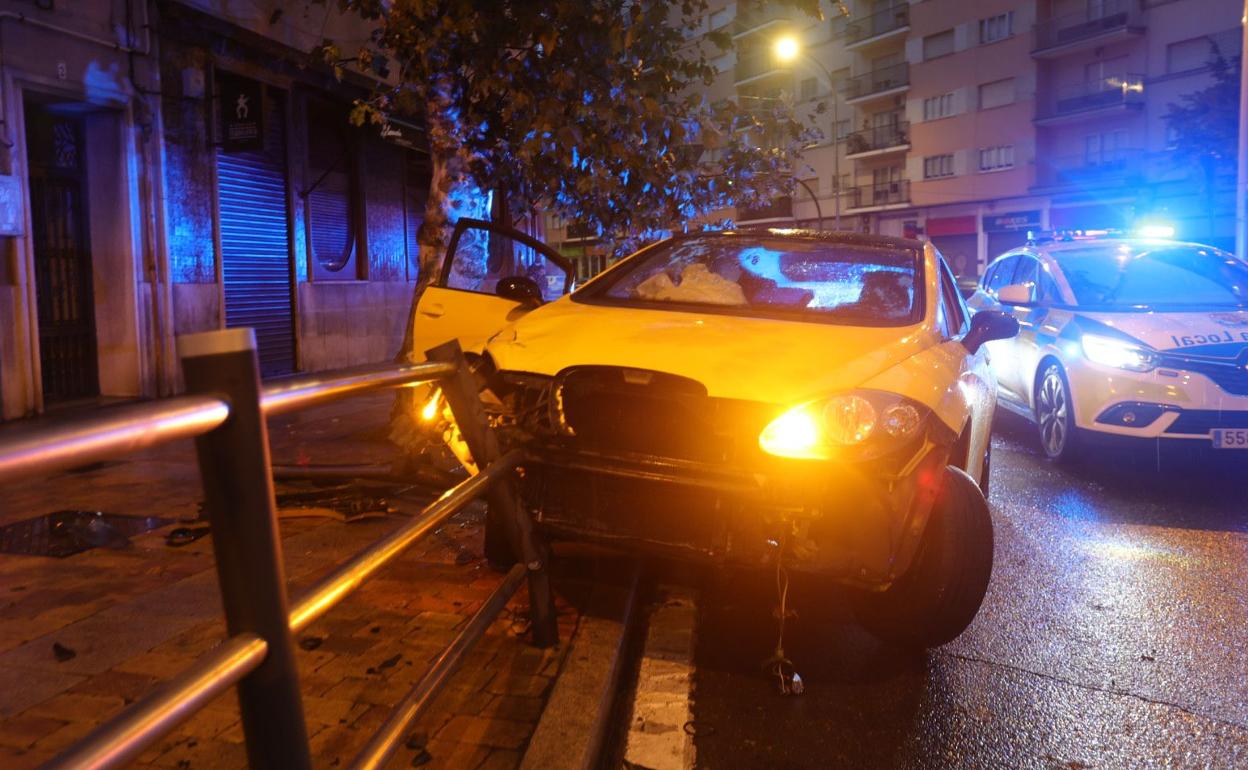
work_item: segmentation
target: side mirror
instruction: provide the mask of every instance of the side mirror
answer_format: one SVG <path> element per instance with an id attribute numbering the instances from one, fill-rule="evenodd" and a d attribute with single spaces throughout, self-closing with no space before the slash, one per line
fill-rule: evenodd
<path id="1" fill-rule="evenodd" d="M 970 329 L 963 338 L 962 344 L 972 354 L 976 353 L 983 344 L 990 341 L 1013 338 L 1018 334 L 1020 328 L 1017 320 L 1007 313 L 996 310 L 982 310 L 972 315 Z"/>
<path id="2" fill-rule="evenodd" d="M 542 304 L 543 300 L 541 289 L 537 282 L 526 276 L 512 276 L 498 280 L 495 291 L 498 296 L 532 307 Z"/>
<path id="3" fill-rule="evenodd" d="M 997 293 L 997 298 L 1000 303 L 1010 305 L 1024 305 L 1032 303 L 1032 286 L 1029 284 L 1010 284 L 999 289 Z"/>

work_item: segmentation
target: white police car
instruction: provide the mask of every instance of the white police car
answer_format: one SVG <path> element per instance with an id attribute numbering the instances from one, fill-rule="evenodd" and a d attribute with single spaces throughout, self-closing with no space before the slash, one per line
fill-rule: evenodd
<path id="1" fill-rule="evenodd" d="M 1004 309 L 1020 322 L 1019 336 L 988 343 L 991 366 L 997 378 L 1001 405 L 1036 422 L 1043 451 L 1054 460 L 1070 459 L 1093 436 L 1110 436 L 1197 441 L 1216 449 L 1248 449 L 1248 265 L 1229 254 L 1208 246 L 1162 239 L 1125 238 L 1102 232 L 1098 234 L 1051 234 L 1038 236 L 990 263 L 968 304 L 975 309 Z"/>

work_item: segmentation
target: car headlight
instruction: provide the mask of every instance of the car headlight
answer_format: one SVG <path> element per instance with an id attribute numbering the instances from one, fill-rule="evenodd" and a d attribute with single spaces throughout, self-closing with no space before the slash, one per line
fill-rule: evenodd
<path id="1" fill-rule="evenodd" d="M 1105 336 L 1087 334 L 1082 336 L 1081 343 L 1084 355 L 1089 360 L 1102 365 L 1138 372 L 1148 372 L 1157 367 L 1157 356 L 1153 352 L 1128 342 Z"/>
<path id="2" fill-rule="evenodd" d="M 923 423 L 927 413 L 926 408 L 894 394 L 876 391 L 856 391 L 802 404 L 787 410 L 766 426 L 759 436 L 759 445 L 766 452 L 775 456 L 803 459 L 830 459 L 850 449 L 859 453 L 876 454 L 913 436 Z"/>

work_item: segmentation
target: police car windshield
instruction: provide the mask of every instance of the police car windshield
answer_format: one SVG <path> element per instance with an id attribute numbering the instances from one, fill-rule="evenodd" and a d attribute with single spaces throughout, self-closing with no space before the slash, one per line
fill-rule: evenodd
<path id="1" fill-rule="evenodd" d="M 674 239 L 643 253 L 573 296 L 576 300 L 676 310 L 682 307 L 734 315 L 792 318 L 853 325 L 888 326 L 915 324 L 922 318 L 921 290 L 917 291 L 920 258 L 916 250 L 800 239 L 740 236 L 709 236 Z"/>
<path id="2" fill-rule="evenodd" d="M 1122 243 L 1075 249 L 1065 249 L 1053 254 L 1080 306 L 1132 308 L 1236 307 L 1248 306 L 1248 266 L 1226 253 L 1212 248 L 1196 246 Z"/>

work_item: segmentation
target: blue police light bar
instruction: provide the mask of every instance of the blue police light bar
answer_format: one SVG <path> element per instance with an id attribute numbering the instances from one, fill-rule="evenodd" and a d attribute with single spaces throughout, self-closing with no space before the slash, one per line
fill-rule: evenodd
<path id="1" fill-rule="evenodd" d="M 1138 233 L 1140 237 L 1151 239 L 1169 239 L 1173 238 L 1175 234 L 1175 229 L 1173 225 L 1150 223 L 1141 225 L 1138 229 Z"/>

